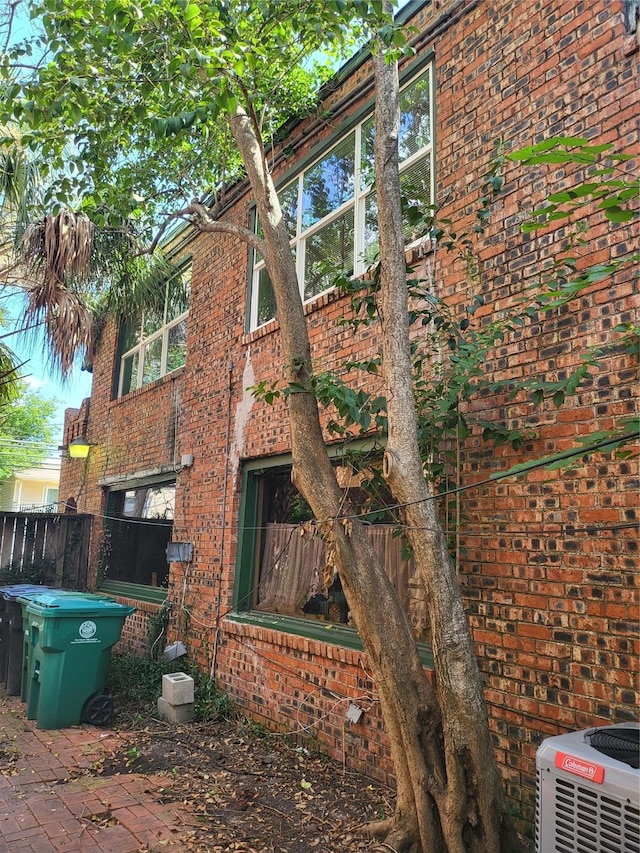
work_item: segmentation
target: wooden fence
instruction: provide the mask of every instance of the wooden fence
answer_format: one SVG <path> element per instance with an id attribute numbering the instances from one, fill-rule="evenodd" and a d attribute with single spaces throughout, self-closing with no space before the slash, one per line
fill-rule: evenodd
<path id="1" fill-rule="evenodd" d="M 0 571 L 8 570 L 11 582 L 19 583 L 23 575 L 25 581 L 29 581 L 42 569 L 42 576 L 39 580 L 54 586 L 82 590 L 86 590 L 88 561 L 92 516 L 81 514 L 65 514 L 36 512 L 28 513 L 7 512 L 1 511 L 0 516 Z"/>

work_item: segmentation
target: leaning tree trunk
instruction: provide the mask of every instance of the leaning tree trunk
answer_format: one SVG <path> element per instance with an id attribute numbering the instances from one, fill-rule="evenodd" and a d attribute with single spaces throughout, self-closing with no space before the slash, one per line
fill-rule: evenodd
<path id="1" fill-rule="evenodd" d="M 229 122 L 248 173 L 264 235 L 266 262 L 275 293 L 282 345 L 285 379 L 297 387 L 288 397 L 294 482 L 311 507 L 341 579 L 348 604 L 363 644 L 380 698 L 381 708 L 396 770 L 397 786 L 397 808 L 393 819 L 386 828 L 394 850 L 415 853 L 458 853 L 464 849 L 445 840 L 446 821 L 441 818 L 451 806 L 445 757 L 442 747 L 444 726 L 434 692 L 426 678 L 406 616 L 362 525 L 356 520 L 345 522 L 337 519 L 344 513 L 343 496 L 327 453 L 321 429 L 317 403 L 311 389 L 311 357 L 308 333 L 289 239 L 256 124 L 244 110 L 238 107 Z"/>
<path id="2" fill-rule="evenodd" d="M 382 370 L 387 399 L 388 437 L 383 470 L 394 499 L 404 507 L 403 515 L 417 570 L 426 589 L 433 640 L 435 679 L 443 724 L 446 791 L 438 800 L 440 824 L 447 851 L 496 851 L 516 848 L 506 816 L 501 780 L 490 741 L 482 682 L 464 609 L 456 573 L 424 473 L 420 454 L 413 392 L 405 254 L 398 161 L 399 104 L 397 64 L 386 61 L 382 49 L 374 55 L 376 102 L 375 168 L 381 262 L 379 307 L 381 319 L 383 348 Z"/>

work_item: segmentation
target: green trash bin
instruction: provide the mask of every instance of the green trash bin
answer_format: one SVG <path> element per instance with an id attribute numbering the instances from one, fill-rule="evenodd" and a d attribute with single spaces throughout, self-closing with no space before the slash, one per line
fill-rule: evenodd
<path id="1" fill-rule="evenodd" d="M 46 730 L 66 727 L 86 722 L 98 725 L 105 725 L 113 713 L 113 701 L 103 693 L 112 646 L 119 640 L 124 621 L 135 609 L 98 596 L 90 598 L 85 594 L 60 595 L 54 593 L 47 595 L 41 595 L 26 604 L 28 638 L 27 689 L 27 718 L 36 720 L 38 727 Z"/>
<path id="2" fill-rule="evenodd" d="M 13 596 L 17 611 L 14 615 L 14 620 L 20 630 L 21 650 L 20 658 L 21 664 L 20 674 L 17 683 L 18 689 L 15 693 L 19 692 L 22 701 L 28 704 L 30 683 L 29 670 L 29 663 L 31 651 L 31 636 L 28 626 L 29 617 L 27 613 L 27 608 L 30 603 L 37 602 L 41 595 L 54 595 L 60 597 L 72 597 L 86 599 L 90 601 L 101 600 L 116 601 L 112 597 L 101 594 L 91 593 L 55 588 L 42 587 L 38 588 L 34 586 L 17 595 Z"/>

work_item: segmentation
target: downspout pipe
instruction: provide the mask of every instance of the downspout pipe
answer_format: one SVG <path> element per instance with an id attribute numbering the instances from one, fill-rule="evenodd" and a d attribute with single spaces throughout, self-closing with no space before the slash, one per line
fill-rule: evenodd
<path id="1" fill-rule="evenodd" d="M 223 561 L 225 554 L 228 481 L 228 466 L 230 454 L 231 417 L 233 363 L 228 361 L 227 416 L 225 440 L 225 451 L 223 477 L 221 539 L 219 553 L 219 564 L 215 623 L 213 652 L 210 673 L 210 679 L 214 681 L 217 660 L 218 644 L 220 629 L 221 600 L 223 569 Z"/>

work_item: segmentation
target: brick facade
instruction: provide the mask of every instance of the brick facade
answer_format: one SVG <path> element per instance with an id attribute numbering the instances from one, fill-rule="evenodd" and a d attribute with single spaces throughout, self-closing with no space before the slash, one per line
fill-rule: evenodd
<path id="1" fill-rule="evenodd" d="M 247 248 L 230 237 L 203 235 L 190 244 L 193 274 L 186 367 L 118 400 L 112 399 L 117 337 L 112 327 L 104 332 L 95 365 L 91 406 L 84 414 L 88 438 L 97 445 L 86 463 L 68 460 L 62 469 L 61 499 L 74 494 L 82 511 L 105 514 L 105 486 L 147 472 L 177 472 L 175 539 L 194 543 L 193 563 L 172 565 L 168 595 L 173 605 L 170 636 L 183 638 L 192 657 L 222 685 L 247 713 L 273 727 L 316 737 L 333 757 L 390 782 L 394 772 L 363 653 L 232 619 L 242 462 L 289 451 L 288 422 L 282 401 L 270 407 L 253 399 L 247 386 L 280 378 L 280 341 L 275 321 L 250 334 L 245 331 Z M 637 522 L 638 462 L 595 455 L 569 472 L 536 471 L 523 478 L 486 483 L 487 477 L 523 459 L 505 446 L 495 450 L 474 436 L 462 454 L 458 480 L 479 485 L 462 494 L 460 578 L 484 676 L 494 744 L 516 809 L 527 819 L 532 814 L 536 748 L 542 738 L 562 731 L 635 718 L 637 711 Z M 625 31 L 622 1 L 566 2 L 559 0 L 471 0 L 428 5 L 417 15 L 419 53 L 434 52 L 436 91 L 436 188 L 443 215 L 460 226 L 472 227 L 482 184 L 497 138 L 516 148 L 555 134 L 580 135 L 629 151 L 637 144 L 638 60 L 636 36 Z M 638 317 L 637 283 L 625 272 L 585 292 L 578 305 L 507 339 L 485 371 L 520 379 L 540 375 L 553 380 L 575 367 L 588 346 L 607 342 L 618 323 Z M 519 229 L 525 212 L 570 178 L 562 171 L 526 170 L 514 165 L 479 247 L 486 303 L 494 310 L 509 308 L 557 252 L 566 236 L 562 229 L 524 236 Z M 637 410 L 637 360 L 620 351 L 604 361 L 601 372 L 558 411 L 547 403 L 534 410 L 523 399 L 483 398 L 474 404 L 487 420 L 498 419 L 513 428 L 528 425 L 539 433 L 523 449 L 531 458 L 551 454 Z M 365 330 L 359 338 L 337 323 L 347 310 L 345 301 L 330 293 L 317 299 L 307 313 L 315 360 L 323 366 L 376 350 L 375 330 Z M 342 107 L 330 122 L 307 121 L 295 128 L 280 169 L 286 172 L 362 104 L 370 69 L 365 62 L 327 101 Z M 594 212 L 589 240 L 592 262 L 629 252 L 638 234 L 629 226 L 610 227 Z M 461 265 L 439 250 L 437 259 L 427 252 L 426 264 L 435 264 L 438 292 L 460 309 L 470 298 Z M 122 641 L 139 652 L 144 631 L 142 613 L 153 612 L 155 605 L 144 605 Z M 243 226 L 248 222 L 251 198 L 242 192 L 226 216 Z M 358 724 L 344 723 L 350 699 L 366 710 Z M 178 470 L 181 454 L 194 454 L 194 466 Z"/>

